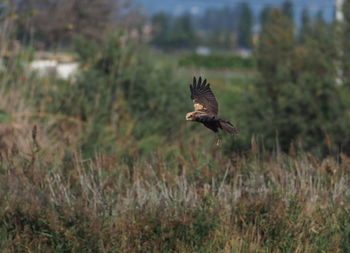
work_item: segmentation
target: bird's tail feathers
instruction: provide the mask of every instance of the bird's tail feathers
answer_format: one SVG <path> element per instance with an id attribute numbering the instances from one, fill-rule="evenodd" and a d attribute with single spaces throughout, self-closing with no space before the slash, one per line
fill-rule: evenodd
<path id="1" fill-rule="evenodd" d="M 233 125 L 229 122 L 224 120 L 220 120 L 219 123 L 223 131 L 230 134 L 237 135 L 239 134 L 239 130 Z"/>

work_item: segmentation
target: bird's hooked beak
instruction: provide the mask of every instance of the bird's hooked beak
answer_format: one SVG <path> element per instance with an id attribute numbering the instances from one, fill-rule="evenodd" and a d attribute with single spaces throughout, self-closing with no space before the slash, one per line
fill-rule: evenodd
<path id="1" fill-rule="evenodd" d="M 193 117 L 193 114 L 190 112 L 186 114 L 186 119 L 187 121 L 191 121 Z"/>

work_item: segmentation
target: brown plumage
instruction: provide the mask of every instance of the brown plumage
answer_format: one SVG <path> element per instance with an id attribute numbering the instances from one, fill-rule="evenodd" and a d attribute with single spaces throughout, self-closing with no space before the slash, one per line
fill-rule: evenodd
<path id="1" fill-rule="evenodd" d="M 217 133 L 219 129 L 220 129 L 227 133 L 232 134 L 238 134 L 238 129 L 229 122 L 225 120 L 221 119 L 217 117 L 218 113 L 218 104 L 216 99 L 211 89 L 209 84 L 205 78 L 203 82 L 201 77 L 199 77 L 198 82 L 194 76 L 192 85 L 190 85 L 191 96 L 194 106 L 195 111 L 186 114 L 186 120 L 191 121 L 199 122 L 203 124 L 208 128 Z"/>

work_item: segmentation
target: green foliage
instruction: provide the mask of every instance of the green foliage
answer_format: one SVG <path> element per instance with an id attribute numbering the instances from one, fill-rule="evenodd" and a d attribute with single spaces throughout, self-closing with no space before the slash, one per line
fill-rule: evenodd
<path id="1" fill-rule="evenodd" d="M 179 59 L 179 66 L 189 66 L 204 67 L 210 69 L 253 69 L 255 65 L 254 58 L 244 58 L 239 56 L 227 55 L 221 55 L 217 54 L 205 56 L 193 54 L 189 55 L 183 57 Z"/>
<path id="2" fill-rule="evenodd" d="M 219 224 L 220 219 L 214 214 L 217 212 L 213 206 L 204 206 L 208 204 L 204 202 L 202 207 L 197 208 L 178 213 L 172 211 L 168 213 L 161 211 L 157 211 L 154 213 L 145 213 L 144 211 L 136 212 L 132 222 L 128 221 L 124 221 L 119 224 L 117 240 L 122 240 L 123 251 L 144 252 L 178 252 L 188 248 L 193 252 L 207 252 L 208 248 L 214 243 L 210 241 L 210 236 Z M 214 216 L 212 218 L 210 214 Z M 129 224 L 123 223 L 128 222 Z"/>
<path id="3" fill-rule="evenodd" d="M 310 17 L 309 13 L 307 9 L 303 9 L 302 13 L 301 22 L 301 27 L 299 33 L 299 40 L 301 43 L 305 43 L 306 39 L 306 38 L 312 31 L 312 29 Z"/>
<path id="4" fill-rule="evenodd" d="M 253 16 L 252 12 L 248 3 L 243 3 L 240 5 L 241 11 L 241 15 L 238 26 L 238 44 L 240 47 L 251 48 L 252 46 L 252 36 L 253 20 Z"/>
<path id="5" fill-rule="evenodd" d="M 167 49 L 172 48 L 192 48 L 197 45 L 196 33 L 193 26 L 191 16 L 187 14 L 175 18 L 171 18 L 171 17 L 164 13 L 160 13 L 153 16 L 152 20 L 152 24 L 155 28 L 155 34 L 153 40 L 153 44 L 159 47 Z"/>
<path id="6" fill-rule="evenodd" d="M 257 53 L 257 64 L 260 75 L 254 87 L 252 96 L 247 98 L 245 110 L 242 116 L 248 121 L 247 125 L 252 133 L 259 133 L 263 138 L 264 145 L 269 148 L 280 144 L 283 150 L 287 151 L 292 143 L 296 142 L 307 150 L 311 150 L 320 153 L 335 151 L 340 147 L 345 148 L 347 144 L 347 121 L 343 118 L 345 108 L 340 98 L 340 91 L 336 84 L 336 74 L 334 62 L 328 60 L 335 57 L 335 47 L 332 39 L 332 30 L 328 27 L 321 23 L 314 23 L 313 30 L 304 44 L 298 47 L 294 40 L 292 23 L 276 9 L 271 15 L 263 30 Z"/>
<path id="7" fill-rule="evenodd" d="M 264 27 L 265 26 L 267 21 L 268 21 L 271 10 L 272 12 L 272 7 L 268 5 L 265 5 L 260 14 L 259 19 L 260 22 L 262 27 Z"/>
<path id="8" fill-rule="evenodd" d="M 237 24 L 241 15 L 238 15 L 239 10 L 239 6 L 232 7 L 227 6 L 218 9 L 214 8 L 206 9 L 204 13 L 195 19 L 194 23 L 196 24 L 197 29 L 202 32 L 197 34 L 200 39 L 200 45 L 207 46 L 214 49 L 223 49 L 230 50 L 234 49 L 237 45 Z"/>
<path id="9" fill-rule="evenodd" d="M 293 22 L 294 16 L 293 3 L 291 1 L 287 0 L 282 4 L 282 12 L 285 16 L 289 18 L 291 22 Z"/>
<path id="10" fill-rule="evenodd" d="M 344 208 L 340 213 L 338 217 L 339 227 L 341 239 L 341 252 L 348 252 L 350 249 L 350 223 L 349 225 L 350 219 L 349 220 L 350 214 L 348 209 Z"/>
<path id="11" fill-rule="evenodd" d="M 193 48 L 196 44 L 196 38 L 195 31 L 192 24 L 191 17 L 190 15 L 183 15 L 175 20 L 174 26 L 169 39 L 170 41 L 170 45 L 171 47 L 182 48 Z"/>
<path id="12" fill-rule="evenodd" d="M 5 123 L 10 121 L 11 119 L 11 115 L 10 115 L 4 111 L 2 110 L 0 110 L 0 123 Z"/>
<path id="13" fill-rule="evenodd" d="M 172 122 L 182 122 L 186 109 L 186 101 L 190 104 L 187 94 L 183 92 L 184 88 L 174 74 L 172 66 L 157 66 L 147 50 L 141 46 L 134 44 L 126 43 L 121 36 L 112 36 L 106 43 L 98 45 L 81 39 L 77 41 L 77 52 L 80 58 L 83 71 L 74 84 L 62 83 L 52 91 L 52 101 L 48 106 L 50 112 L 60 112 L 68 116 L 77 118 L 85 124 L 87 132 L 84 136 L 84 149 L 93 151 L 93 147 L 103 148 L 111 151 L 117 149 L 113 141 L 120 135 L 131 135 L 138 140 L 152 136 L 158 139 L 164 140 L 172 136 L 166 136 L 180 126 Z M 159 144 L 158 140 L 155 144 Z"/>
<path id="14" fill-rule="evenodd" d="M 350 86 L 350 61 L 348 60 L 350 57 L 350 1 L 346 0 L 343 5 L 343 11 L 344 19 L 343 23 L 337 24 L 337 29 L 339 29 L 337 36 L 339 36 L 340 41 L 338 42 L 340 45 L 341 51 L 339 57 L 341 64 L 342 68 L 343 82 L 349 90 Z"/>
<path id="15" fill-rule="evenodd" d="M 152 42 L 156 45 L 160 46 L 164 46 L 167 44 L 169 29 L 170 29 L 171 21 L 170 16 L 165 13 L 157 13 L 159 14 L 155 14 L 152 18 L 152 25 L 154 28 L 154 35 L 153 40 Z"/>

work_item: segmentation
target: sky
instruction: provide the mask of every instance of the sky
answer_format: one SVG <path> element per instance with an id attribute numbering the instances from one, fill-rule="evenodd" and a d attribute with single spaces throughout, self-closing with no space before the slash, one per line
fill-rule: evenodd
<path id="1" fill-rule="evenodd" d="M 233 6 L 241 2 L 246 2 L 250 4 L 255 14 L 258 14 L 265 5 L 279 6 L 286 0 L 133 0 L 137 3 L 142 6 L 143 10 L 150 15 L 154 13 L 162 11 L 170 13 L 174 15 L 180 15 L 186 12 L 196 15 L 203 13 L 207 8 L 221 8 L 227 6 Z M 327 20 L 332 20 L 334 11 L 335 4 L 335 0 L 291 0 L 294 5 L 294 10 L 297 16 L 297 20 L 300 16 L 301 11 L 305 8 L 307 8 L 311 14 L 315 14 L 320 10 L 323 12 L 324 16 Z"/>

